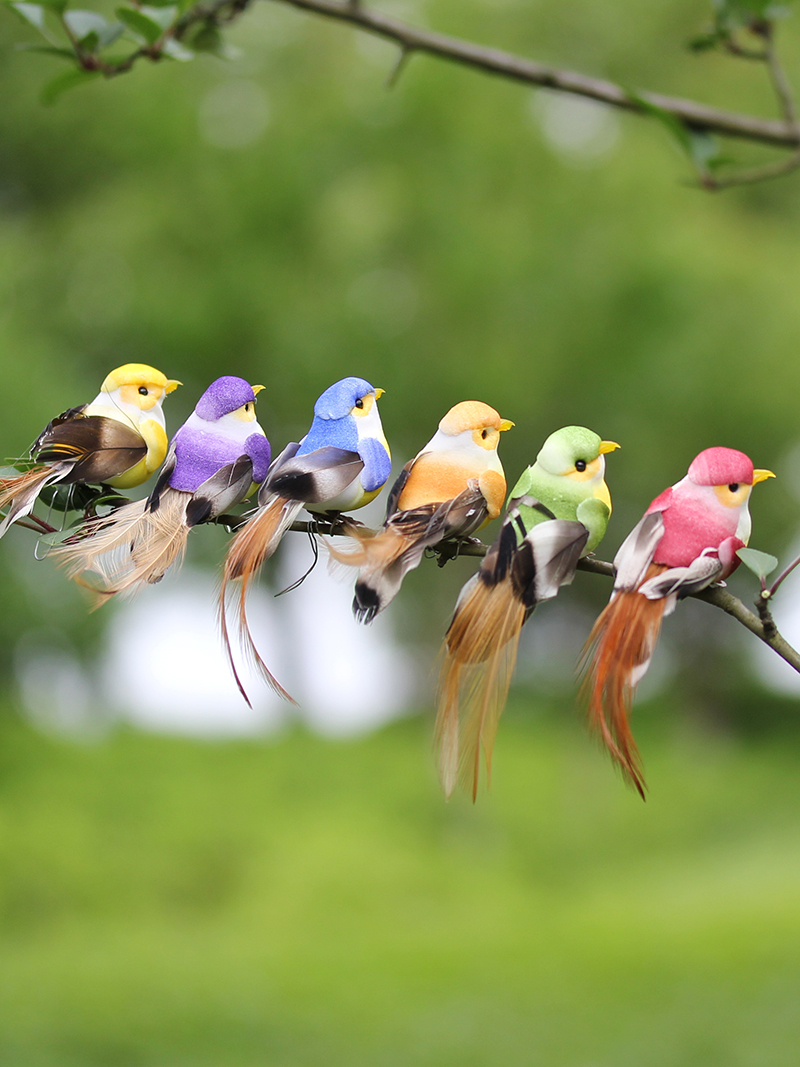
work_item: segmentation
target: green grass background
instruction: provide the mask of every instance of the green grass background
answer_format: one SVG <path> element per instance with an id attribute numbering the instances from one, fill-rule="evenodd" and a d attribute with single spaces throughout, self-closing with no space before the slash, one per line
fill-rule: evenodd
<path id="1" fill-rule="evenodd" d="M 800 797 L 796 786 L 797 738 L 772 736 L 743 745 L 736 737 L 650 716 L 641 735 L 652 789 L 646 805 L 622 784 L 575 720 L 519 705 L 502 726 L 492 790 L 473 807 L 463 796 L 445 805 L 432 775 L 427 720 L 410 719 L 363 740 L 330 744 L 297 731 L 274 743 L 205 744 L 157 739 L 123 731 L 90 746 L 46 738 L 11 720 L 3 724 L 0 750 L 0 1061 L 7 1067 L 280 1067 L 376 1065 L 598 1067 L 783 1067 L 794 1062 L 800 1036 Z"/>

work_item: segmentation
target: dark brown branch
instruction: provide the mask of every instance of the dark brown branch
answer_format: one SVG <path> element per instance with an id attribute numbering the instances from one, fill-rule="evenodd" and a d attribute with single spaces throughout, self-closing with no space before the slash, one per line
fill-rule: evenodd
<path id="1" fill-rule="evenodd" d="M 508 52 L 482 46 L 454 37 L 416 27 L 385 14 L 345 0 L 270 0 L 352 25 L 359 29 L 392 41 L 407 53 L 422 52 L 492 74 L 528 84 L 587 97 L 634 113 L 645 114 L 648 105 L 673 114 L 692 129 L 783 147 L 800 147 L 800 135 L 792 123 L 723 111 L 689 100 L 642 92 L 633 97 L 622 86 L 573 71 L 551 67 Z M 229 0 L 224 1 L 205 9 L 222 8 Z"/>
<path id="2" fill-rule="evenodd" d="M 737 598 L 721 586 L 713 586 L 691 596 L 729 614 L 787 662 L 796 672 L 800 673 L 800 654 L 779 634 L 767 606 L 767 618 L 763 621 Z M 486 554 L 488 546 L 474 539 L 451 546 L 457 551 L 451 551 L 449 545 L 445 550 L 444 561 L 459 556 L 482 557 Z M 616 571 L 612 563 L 589 556 L 578 561 L 578 570 L 613 578 Z M 320 532 L 318 522 L 295 521 L 289 528 L 294 531 L 309 533 Z M 321 532 L 336 534 L 336 525 L 330 526 Z"/>

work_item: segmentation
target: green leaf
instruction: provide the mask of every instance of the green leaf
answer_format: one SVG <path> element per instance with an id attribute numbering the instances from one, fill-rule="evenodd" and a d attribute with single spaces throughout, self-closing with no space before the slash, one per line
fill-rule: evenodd
<path id="1" fill-rule="evenodd" d="M 80 66 L 59 75 L 46 84 L 41 94 L 41 102 L 47 105 L 53 104 L 64 92 L 89 82 L 100 76 L 100 71 L 86 71 Z"/>
<path id="2" fill-rule="evenodd" d="M 170 37 L 165 40 L 162 48 L 163 54 L 178 61 L 186 62 L 195 58 L 194 53 L 179 42 Z"/>
<path id="3" fill-rule="evenodd" d="M 138 10 L 147 17 L 159 25 L 163 31 L 167 30 L 173 25 L 177 18 L 179 13 L 178 7 L 173 4 L 167 4 L 165 5 L 141 6 Z"/>
<path id="4" fill-rule="evenodd" d="M 778 559 L 772 555 L 748 548 L 740 548 L 736 554 L 744 565 L 754 573 L 758 578 L 765 578 L 778 567 Z"/>
<path id="5" fill-rule="evenodd" d="M 22 19 L 43 33 L 45 32 L 45 12 L 42 5 L 24 2 L 14 2 L 9 5 Z"/>
<path id="6" fill-rule="evenodd" d="M 47 45 L 38 45 L 23 43 L 15 45 L 15 51 L 22 51 L 52 55 L 67 59 L 71 61 L 75 61 L 75 53 L 70 49 Z"/>
<path id="7" fill-rule="evenodd" d="M 41 0 L 42 4 L 49 9 L 54 11 L 59 15 L 63 13 L 67 7 L 68 0 Z"/>
<path id="8" fill-rule="evenodd" d="M 209 23 L 204 23 L 197 30 L 186 42 L 193 51 L 211 54 L 223 59 L 232 59 L 239 58 L 240 51 L 226 41 L 218 27 Z"/>
<path id="9" fill-rule="evenodd" d="M 145 43 L 152 45 L 160 38 L 163 32 L 162 26 L 151 18 L 132 8 L 118 7 L 115 13 L 122 23 L 138 37 L 142 38 Z"/>
<path id="10" fill-rule="evenodd" d="M 109 29 L 109 23 L 101 16 L 94 12 L 79 10 L 66 10 L 63 15 L 64 22 L 74 37 L 82 44 L 93 34 L 95 35 L 95 48 L 103 38 L 103 33 Z M 94 50 L 87 45 L 87 50 Z"/>

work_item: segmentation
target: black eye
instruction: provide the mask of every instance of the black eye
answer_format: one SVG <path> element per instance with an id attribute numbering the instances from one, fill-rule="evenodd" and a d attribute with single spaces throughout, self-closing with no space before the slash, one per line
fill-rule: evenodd
<path id="1" fill-rule="evenodd" d="M 149 392 L 148 388 L 144 386 L 140 386 L 138 390 L 139 394 L 145 396 L 149 394 Z"/>
<path id="2" fill-rule="evenodd" d="M 734 494 L 738 492 L 740 487 L 738 483 L 732 483 L 728 485 L 729 491 Z"/>
<path id="3" fill-rule="evenodd" d="M 361 409 L 363 409 L 364 405 L 364 401 L 360 397 L 355 403 L 355 407 Z"/>
<path id="4" fill-rule="evenodd" d="M 585 460 L 580 459 L 576 461 L 575 466 L 576 471 L 580 472 L 584 472 L 586 470 L 587 464 Z"/>
<path id="5" fill-rule="evenodd" d="M 482 440 L 486 440 L 489 434 L 489 433 L 488 429 L 483 429 L 481 434 Z"/>

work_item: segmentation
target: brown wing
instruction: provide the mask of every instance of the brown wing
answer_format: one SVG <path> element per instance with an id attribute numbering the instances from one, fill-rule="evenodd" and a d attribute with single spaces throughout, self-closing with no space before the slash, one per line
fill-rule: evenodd
<path id="1" fill-rule="evenodd" d="M 32 453 L 37 462 L 48 464 L 71 464 L 69 468 L 59 480 L 64 483 L 102 483 L 121 474 L 137 464 L 147 455 L 147 444 L 134 426 L 103 416 L 85 416 L 68 412 L 54 420 L 46 427 L 32 448 Z"/>

